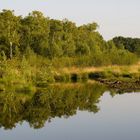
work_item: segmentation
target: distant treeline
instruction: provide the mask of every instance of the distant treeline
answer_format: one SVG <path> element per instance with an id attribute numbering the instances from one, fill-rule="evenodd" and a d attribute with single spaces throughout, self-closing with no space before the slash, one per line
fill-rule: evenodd
<path id="1" fill-rule="evenodd" d="M 121 37 L 117 37 L 113 38 L 113 41 L 118 48 L 122 49 L 126 49 L 133 53 L 140 55 L 140 39 L 138 38 L 132 38 L 128 37 L 130 38 L 126 38 L 119 36 Z"/>
<path id="2" fill-rule="evenodd" d="M 84 66 L 95 66 L 115 64 L 121 65 L 126 64 L 131 64 L 137 61 L 137 54 L 140 54 L 140 39 L 135 39 L 118 37 L 106 42 L 97 30 L 98 26 L 97 23 L 91 23 L 77 27 L 76 24 L 66 19 L 62 20 L 57 20 L 46 17 L 39 11 L 34 11 L 30 13 L 25 17 L 19 16 L 15 16 L 14 11 L 8 10 L 4 10 L 0 12 L 0 60 L 7 59 L 11 59 L 14 57 L 18 57 L 30 55 L 34 53 L 39 56 L 46 58 L 49 60 L 54 60 L 58 61 L 59 59 L 62 63 L 66 60 L 75 65 L 79 66 L 83 65 Z"/>

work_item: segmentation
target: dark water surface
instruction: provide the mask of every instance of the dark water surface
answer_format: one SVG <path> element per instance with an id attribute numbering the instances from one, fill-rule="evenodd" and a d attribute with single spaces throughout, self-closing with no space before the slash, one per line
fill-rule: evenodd
<path id="1" fill-rule="evenodd" d="M 109 90 L 102 86 L 97 84 L 87 84 L 85 85 L 77 85 L 57 86 L 49 87 L 45 89 L 40 89 L 35 93 L 16 93 L 12 92 L 4 93 L 0 93 L 0 140 L 140 140 L 140 92 L 122 93 L 118 93 L 114 91 Z"/>

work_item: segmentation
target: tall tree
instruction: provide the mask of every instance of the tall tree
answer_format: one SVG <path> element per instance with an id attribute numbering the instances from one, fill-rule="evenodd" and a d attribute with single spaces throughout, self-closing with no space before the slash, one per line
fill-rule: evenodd
<path id="1" fill-rule="evenodd" d="M 22 36 L 21 38 L 22 46 L 22 50 L 26 50 L 27 47 L 31 47 L 31 49 L 32 49 L 37 53 L 42 55 L 46 55 L 47 53 L 46 51 L 48 47 L 48 43 L 49 27 L 49 19 L 45 17 L 44 16 L 41 12 L 37 11 L 33 11 L 32 13 L 28 13 L 30 14 L 22 20 L 22 27 L 21 32 Z"/>
<path id="2" fill-rule="evenodd" d="M 19 43 L 20 37 L 19 31 L 20 25 L 20 21 L 21 17 L 17 16 L 14 15 L 14 11 L 6 10 L 2 10 L 4 11 L 0 12 L 0 45 L 4 45 L 6 47 L 2 47 L 3 51 L 6 51 L 7 55 L 11 58 L 13 57 L 13 50 L 18 46 L 20 46 L 20 41 Z"/>

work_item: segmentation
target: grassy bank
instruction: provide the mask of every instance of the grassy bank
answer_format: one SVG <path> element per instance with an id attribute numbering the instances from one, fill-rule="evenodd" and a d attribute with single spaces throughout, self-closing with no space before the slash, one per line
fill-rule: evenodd
<path id="1" fill-rule="evenodd" d="M 71 68 L 64 68 L 60 70 L 58 70 L 59 72 L 59 76 L 60 74 L 62 78 L 62 75 L 70 75 L 69 77 L 75 78 L 75 81 L 82 81 L 95 80 L 100 82 L 101 83 L 105 84 L 111 88 L 116 88 L 121 90 L 132 89 L 140 89 L 140 63 L 138 62 L 137 64 L 126 66 L 120 66 L 114 65 L 114 66 L 96 67 L 78 68 L 75 67 Z"/>
<path id="2" fill-rule="evenodd" d="M 36 90 L 36 87 L 45 87 L 49 85 L 49 84 L 60 83 L 67 83 L 86 82 L 94 80 L 98 81 L 109 86 L 109 87 L 122 89 L 124 88 L 139 89 L 140 87 L 140 61 L 136 64 L 127 66 L 119 66 L 115 65 L 113 66 L 91 67 L 63 67 L 59 68 L 52 66 L 54 65 L 50 65 L 50 62 L 43 59 L 42 58 L 38 59 L 36 57 L 28 58 L 28 60 L 24 57 L 20 60 L 16 58 L 11 60 L 7 60 L 0 63 L 0 90 L 5 90 L 10 89 L 16 91 L 21 91 L 32 92 Z"/>
<path id="3" fill-rule="evenodd" d="M 83 75 L 83 78 L 87 74 L 89 79 L 108 78 L 112 79 L 117 78 L 130 78 L 139 79 L 140 73 L 140 62 L 136 63 L 138 64 L 131 65 L 127 65 L 121 66 L 115 65 L 99 67 L 79 67 L 81 68 L 76 67 L 66 68 L 67 67 L 59 69 L 56 70 L 58 75 L 64 75 L 62 74 L 71 75 Z"/>

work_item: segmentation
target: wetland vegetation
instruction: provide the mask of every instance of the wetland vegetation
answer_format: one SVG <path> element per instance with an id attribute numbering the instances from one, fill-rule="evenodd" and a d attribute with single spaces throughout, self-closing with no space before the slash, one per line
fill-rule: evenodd
<path id="1" fill-rule="evenodd" d="M 132 38 L 116 37 L 109 41 L 105 41 L 102 36 L 98 31 L 98 24 L 94 22 L 84 25 L 78 26 L 74 23 L 66 19 L 62 20 L 57 20 L 46 17 L 39 11 L 35 11 L 31 12 L 28 16 L 16 16 L 13 11 L 8 10 L 4 10 L 0 12 L 0 90 L 3 91 L 9 90 L 9 87 L 15 91 L 36 91 L 37 87 L 44 87 L 54 83 L 65 82 L 85 82 L 91 80 L 96 80 L 109 85 L 113 88 L 112 83 L 118 85 L 117 88 L 121 85 L 116 83 L 127 83 L 123 84 L 126 89 L 126 85 L 131 85 L 127 88 L 139 88 L 140 74 L 139 62 L 140 50 L 140 39 L 136 38 L 134 39 Z"/>

